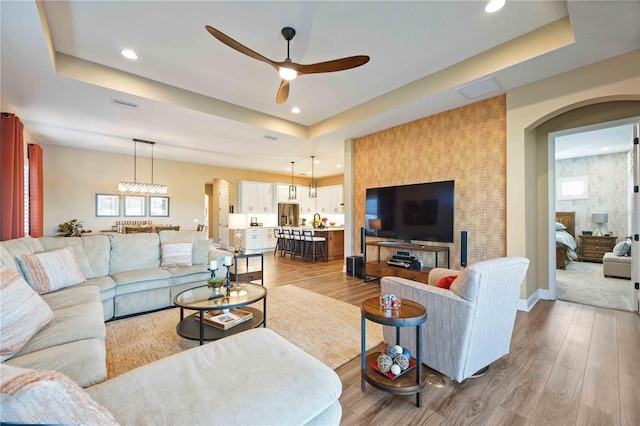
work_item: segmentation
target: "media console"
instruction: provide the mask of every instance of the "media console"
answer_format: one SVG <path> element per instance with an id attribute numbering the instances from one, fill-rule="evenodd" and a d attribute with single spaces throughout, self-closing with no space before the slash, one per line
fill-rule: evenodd
<path id="1" fill-rule="evenodd" d="M 376 241 L 374 242 L 365 242 L 364 247 L 364 278 L 365 282 L 379 279 L 384 276 L 396 276 L 426 283 L 428 282 L 429 271 L 435 267 L 450 267 L 450 250 L 448 246 L 423 245 L 389 241 Z M 415 269 L 389 264 L 387 260 L 381 260 L 381 248 L 395 248 L 403 250 L 412 250 L 433 253 L 434 261 L 432 266 L 423 266 L 419 269 Z M 377 260 L 368 260 L 367 255 L 367 247 L 377 247 Z M 442 256 L 446 252 L 446 266 Z"/>

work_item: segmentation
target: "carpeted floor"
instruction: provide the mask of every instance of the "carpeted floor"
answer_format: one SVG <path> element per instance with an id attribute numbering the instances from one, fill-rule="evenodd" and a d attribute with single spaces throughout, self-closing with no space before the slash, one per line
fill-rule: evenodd
<path id="1" fill-rule="evenodd" d="M 598 263 L 572 261 L 568 263 L 566 270 L 556 270 L 557 299 L 601 307 L 625 310 L 633 310 L 634 291 L 630 280 L 618 278 L 605 278 L 603 274 L 603 265 Z"/>
<path id="2" fill-rule="evenodd" d="M 360 354 L 360 308 L 292 285 L 287 285 L 267 290 L 267 326 L 288 340 L 334 369 Z M 188 349 L 198 346 L 198 342 L 185 339 L 176 334 L 176 325 L 179 320 L 179 309 L 175 308 L 106 323 L 107 370 L 109 379 L 137 367 Z M 372 323 L 367 323 L 367 350 L 383 341 L 381 325 Z M 262 301 L 254 306 L 261 309 Z"/>

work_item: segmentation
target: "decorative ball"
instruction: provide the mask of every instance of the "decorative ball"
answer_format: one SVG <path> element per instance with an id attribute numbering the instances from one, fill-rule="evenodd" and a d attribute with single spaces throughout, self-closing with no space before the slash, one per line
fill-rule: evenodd
<path id="1" fill-rule="evenodd" d="M 402 370 L 401 369 L 397 364 L 393 364 L 390 369 L 391 373 L 395 375 L 399 375 L 400 374 Z"/>
<path id="2" fill-rule="evenodd" d="M 405 355 L 408 360 L 409 358 L 409 361 L 412 357 L 410 352 L 407 348 L 403 348 L 403 355 Z"/>
<path id="3" fill-rule="evenodd" d="M 393 363 L 392 358 L 389 356 L 385 354 L 381 354 L 377 359 L 377 364 L 380 371 L 384 373 L 389 371 Z"/>
<path id="4" fill-rule="evenodd" d="M 388 345 L 386 349 L 386 353 L 392 358 L 402 353 L 402 348 L 398 345 Z"/>
<path id="5" fill-rule="evenodd" d="M 399 354 L 393 359 L 393 363 L 399 366 L 401 369 L 403 371 L 407 369 L 409 365 L 409 359 L 403 354 Z"/>

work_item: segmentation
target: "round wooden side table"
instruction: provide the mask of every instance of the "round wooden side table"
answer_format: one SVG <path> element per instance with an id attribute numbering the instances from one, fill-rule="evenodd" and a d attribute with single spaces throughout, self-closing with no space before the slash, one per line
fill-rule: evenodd
<path id="1" fill-rule="evenodd" d="M 421 363 L 421 329 L 427 318 L 426 308 L 420 304 L 407 299 L 402 299 L 401 306 L 397 309 L 385 310 L 380 304 L 378 296 L 363 301 L 361 308 L 361 357 L 362 361 L 361 368 L 361 385 L 364 392 L 367 382 L 378 389 L 391 393 L 401 395 L 409 395 L 416 394 L 416 405 L 420 408 L 422 403 L 421 392 L 427 373 L 426 367 Z M 400 327 L 416 327 L 416 367 L 395 378 L 391 378 L 373 368 L 371 364 L 377 364 L 377 358 L 381 353 L 377 352 L 366 354 L 366 320 L 384 325 L 396 327 L 396 344 L 399 344 L 400 332 Z"/>

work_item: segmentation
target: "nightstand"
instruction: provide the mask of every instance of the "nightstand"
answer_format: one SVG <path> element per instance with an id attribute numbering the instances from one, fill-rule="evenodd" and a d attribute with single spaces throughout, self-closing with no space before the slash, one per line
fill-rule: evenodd
<path id="1" fill-rule="evenodd" d="M 580 248 L 580 252 L 579 261 L 586 261 L 602 263 L 604 254 L 608 252 L 612 252 L 616 244 L 617 237 L 613 236 L 603 236 L 581 235 L 579 237 L 581 241 Z"/>

